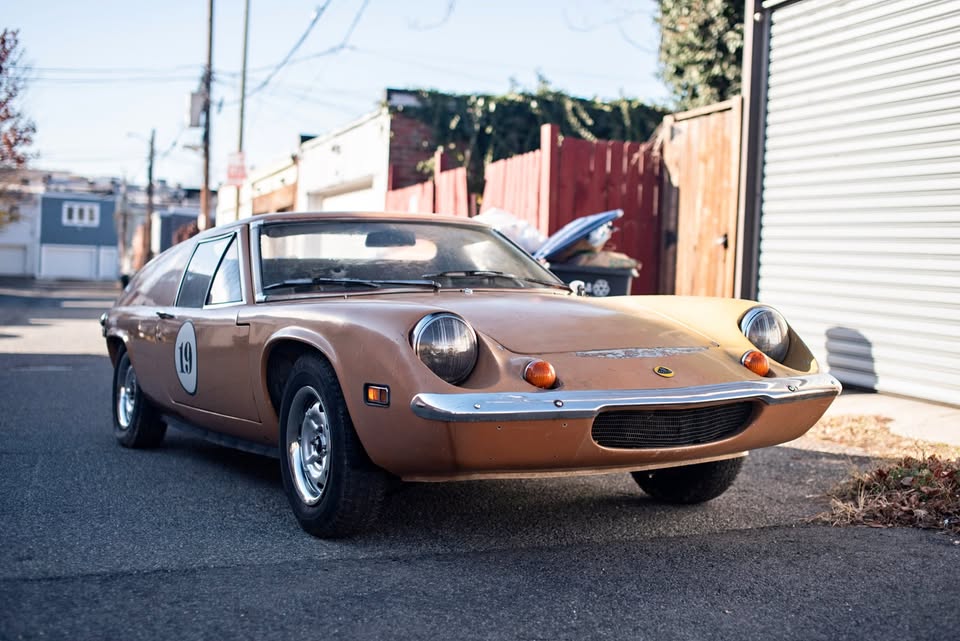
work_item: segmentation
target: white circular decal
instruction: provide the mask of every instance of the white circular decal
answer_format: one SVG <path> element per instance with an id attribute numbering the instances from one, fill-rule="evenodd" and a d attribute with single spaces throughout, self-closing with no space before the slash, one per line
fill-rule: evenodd
<path id="1" fill-rule="evenodd" d="M 610 288 L 609 284 L 606 280 L 601 278 L 596 280 L 593 284 L 592 292 L 593 296 L 599 297 L 603 297 L 608 296 L 610 292 Z"/>
<path id="2" fill-rule="evenodd" d="M 181 326 L 176 339 L 175 348 L 175 367 L 180 383 L 186 392 L 192 395 L 196 393 L 197 385 L 197 361 L 198 357 L 196 333 L 192 322 L 188 321 Z"/>

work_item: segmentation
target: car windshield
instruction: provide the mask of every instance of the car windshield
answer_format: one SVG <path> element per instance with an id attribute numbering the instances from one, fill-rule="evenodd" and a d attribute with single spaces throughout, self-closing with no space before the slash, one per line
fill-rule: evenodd
<path id="1" fill-rule="evenodd" d="M 261 290 L 267 292 L 351 290 L 356 291 L 398 287 L 463 288 L 567 288 L 562 282 L 523 251 L 491 229 L 452 223 L 411 222 L 368 220 L 344 221 L 314 221 L 264 224 L 260 232 Z"/>

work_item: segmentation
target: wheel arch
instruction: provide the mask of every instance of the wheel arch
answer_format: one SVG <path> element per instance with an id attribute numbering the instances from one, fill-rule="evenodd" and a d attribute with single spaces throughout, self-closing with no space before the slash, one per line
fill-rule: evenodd
<path id="1" fill-rule="evenodd" d="M 122 353 L 127 350 L 127 342 L 125 336 L 118 334 L 110 334 L 106 336 L 106 346 L 112 367 L 116 367 Z"/>
<path id="2" fill-rule="evenodd" d="M 302 328 L 293 327 L 274 334 L 266 343 L 261 358 L 262 383 L 269 408 L 278 421 L 283 391 L 294 363 L 303 355 L 308 353 L 317 355 L 327 361 L 337 375 L 338 383 L 341 378 L 337 360 L 331 345 L 316 333 Z"/>

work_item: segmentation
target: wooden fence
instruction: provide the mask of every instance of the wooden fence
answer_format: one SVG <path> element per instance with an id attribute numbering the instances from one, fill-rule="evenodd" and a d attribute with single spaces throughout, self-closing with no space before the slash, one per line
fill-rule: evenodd
<path id="1" fill-rule="evenodd" d="M 439 213 L 466 217 L 470 215 L 469 199 L 466 168 L 447 168 L 448 158 L 439 149 L 434 156 L 435 174 L 433 179 L 407 187 L 387 190 L 384 210 L 407 213 Z"/>
<path id="2" fill-rule="evenodd" d="M 625 215 L 615 223 L 615 233 L 606 248 L 622 252 L 641 262 L 638 277 L 633 280 L 632 294 L 658 294 L 659 280 L 660 233 L 658 210 L 659 161 L 654 155 L 652 143 L 609 141 L 590 141 L 560 136 L 556 125 L 544 125 L 541 129 L 541 149 L 491 163 L 485 168 L 485 184 L 481 211 L 499 207 L 528 222 L 548 236 L 578 217 L 614 209 L 622 209 Z M 438 212 L 467 216 L 471 210 L 465 168 L 445 169 L 445 158 L 438 152 L 434 166 L 440 169 L 434 180 L 401 189 L 388 191 L 386 201 L 387 210 L 416 213 Z"/>
<path id="3" fill-rule="evenodd" d="M 435 213 L 435 186 L 432 180 L 407 187 L 388 191 L 386 192 L 385 210 L 406 213 Z"/>
<path id="4" fill-rule="evenodd" d="M 659 285 L 659 262 L 660 232 L 658 216 L 658 184 L 659 166 L 650 143 L 611 141 L 589 141 L 560 136 L 556 126 L 544 125 L 541 129 L 541 146 L 538 150 L 492 163 L 486 168 L 486 181 L 481 209 L 501 208 L 525 220 L 548 236 L 578 217 L 613 209 L 624 209 L 624 216 L 615 225 L 616 230 L 607 248 L 625 253 L 641 262 L 639 277 L 633 280 L 632 293 L 657 293 Z"/>
<path id="5" fill-rule="evenodd" d="M 550 235 L 549 218 L 541 218 L 540 205 L 541 182 L 542 178 L 541 160 L 542 154 L 541 149 L 487 164 L 485 171 L 485 184 L 481 208 L 482 211 L 496 208 L 504 210 L 525 221 L 545 235 Z"/>
<path id="6" fill-rule="evenodd" d="M 667 116 L 661 126 L 657 146 L 662 162 L 663 181 L 661 210 L 664 235 L 661 292 L 688 295 L 729 297 L 733 295 L 736 253 L 741 130 L 741 97 L 692 111 Z"/>

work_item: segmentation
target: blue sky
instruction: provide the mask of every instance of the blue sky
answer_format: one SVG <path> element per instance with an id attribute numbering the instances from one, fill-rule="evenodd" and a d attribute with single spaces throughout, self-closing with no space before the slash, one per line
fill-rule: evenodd
<path id="1" fill-rule="evenodd" d="M 507 92 L 512 80 L 522 88 L 534 89 L 539 72 L 558 88 L 583 97 L 635 96 L 653 103 L 666 103 L 668 94 L 656 76 L 657 31 L 653 22 L 654 0 L 615 1 L 563 0 L 369 0 L 349 40 L 350 48 L 331 55 L 309 57 L 340 44 L 365 0 L 331 0 L 291 62 L 262 90 L 247 99 L 245 145 L 249 165 L 268 164 L 295 151 L 299 134 L 328 132 L 374 109 L 387 86 L 401 88 L 427 87 L 452 92 Z M 188 94 L 198 86 L 206 54 L 206 0 L 50 2 L 39 0 L 7 3 L 3 27 L 18 28 L 26 62 L 33 68 L 22 107 L 37 123 L 34 166 L 145 182 L 149 129 L 156 128 L 158 159 L 154 176 L 193 187 L 201 183 L 201 155 L 182 146 L 200 143 L 199 130 L 185 129 Z M 227 154 L 237 147 L 239 74 L 241 64 L 243 0 L 216 0 L 214 19 L 214 111 L 212 119 L 212 186 L 224 179 Z M 315 9 L 329 0 L 251 0 L 248 91 L 257 86 L 307 29 Z"/>

